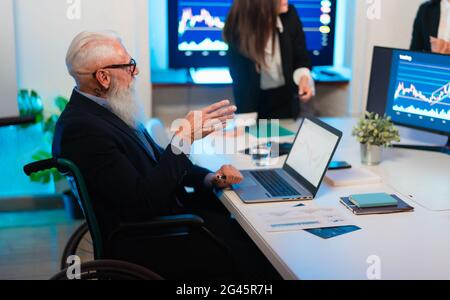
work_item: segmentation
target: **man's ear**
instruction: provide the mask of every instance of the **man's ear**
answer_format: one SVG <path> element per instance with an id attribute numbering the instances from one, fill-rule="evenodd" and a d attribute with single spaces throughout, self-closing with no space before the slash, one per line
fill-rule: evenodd
<path id="1" fill-rule="evenodd" d="M 111 77 L 109 72 L 105 70 L 99 70 L 96 74 L 96 78 L 98 82 L 103 88 L 104 90 L 108 90 L 111 84 Z"/>

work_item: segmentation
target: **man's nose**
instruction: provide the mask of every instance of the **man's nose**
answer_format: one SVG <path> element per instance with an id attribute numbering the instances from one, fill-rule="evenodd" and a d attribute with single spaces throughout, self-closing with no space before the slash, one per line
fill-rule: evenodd
<path id="1" fill-rule="evenodd" d="M 140 71 L 138 67 L 137 66 L 133 75 L 135 76 L 139 75 Z"/>

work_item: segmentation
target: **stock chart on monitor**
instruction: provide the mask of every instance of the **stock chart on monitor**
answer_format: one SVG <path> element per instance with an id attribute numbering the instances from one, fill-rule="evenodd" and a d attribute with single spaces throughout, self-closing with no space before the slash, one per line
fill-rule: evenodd
<path id="1" fill-rule="evenodd" d="M 222 33 L 228 13 L 232 4 L 233 0 L 216 0 L 212 1 L 202 0 L 189 1 L 185 0 L 171 0 L 170 10 L 175 10 L 176 14 L 172 11 L 170 20 L 171 50 L 171 60 L 180 67 L 184 64 L 189 64 L 193 67 L 202 66 L 202 58 L 207 64 L 226 66 L 227 61 L 223 59 L 226 55 L 229 46 L 223 41 Z M 333 65 L 334 43 L 335 0 L 290 0 L 289 3 L 295 6 L 303 24 L 307 42 L 307 46 L 314 65 Z"/>
<path id="2" fill-rule="evenodd" d="M 387 110 L 387 114 L 391 116 L 396 122 L 417 127 L 426 128 L 441 132 L 450 133 L 450 56 L 420 53 L 397 50 L 393 53 Z"/>

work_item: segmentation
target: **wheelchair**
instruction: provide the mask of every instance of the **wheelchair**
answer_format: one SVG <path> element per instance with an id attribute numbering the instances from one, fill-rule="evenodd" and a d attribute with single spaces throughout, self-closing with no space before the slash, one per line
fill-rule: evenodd
<path id="1" fill-rule="evenodd" d="M 129 279 L 144 280 L 179 279 L 186 277 L 193 279 L 189 274 L 191 270 L 179 270 L 179 262 L 186 261 L 193 262 L 193 268 L 196 269 L 195 263 L 206 257 L 196 251 L 188 252 L 194 243 L 201 242 L 205 245 L 204 254 L 212 251 L 217 254 L 214 262 L 219 261 L 222 268 L 233 268 L 233 259 L 227 246 L 213 235 L 204 225 L 203 219 L 195 215 L 179 215 L 159 217 L 143 223 L 123 224 L 113 233 L 106 244 L 102 239 L 101 232 L 84 179 L 78 167 L 69 160 L 61 158 L 51 158 L 26 165 L 23 170 L 27 175 L 56 168 L 63 175 L 67 178 L 73 194 L 81 207 L 86 220 L 71 236 L 64 249 L 60 265 L 61 271 L 50 279 L 55 280 L 68 280 L 68 273 L 71 267 L 69 257 L 76 256 L 81 260 L 80 275 L 75 279 L 90 280 L 118 280 Z M 149 253 L 149 260 L 144 263 L 133 261 L 132 254 L 128 253 L 116 253 L 115 249 L 119 249 L 123 243 L 131 244 L 133 249 L 139 249 L 142 244 L 152 245 L 150 249 L 140 249 L 144 253 Z M 183 249 L 183 256 L 179 255 L 179 249 Z M 150 264 L 152 271 L 146 268 Z"/>

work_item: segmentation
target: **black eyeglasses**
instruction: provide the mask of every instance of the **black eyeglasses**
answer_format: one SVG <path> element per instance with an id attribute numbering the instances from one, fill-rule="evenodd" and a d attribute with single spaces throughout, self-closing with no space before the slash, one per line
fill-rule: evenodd
<path id="1" fill-rule="evenodd" d="M 132 57 L 130 61 L 128 64 L 117 64 L 111 65 L 101 68 L 102 69 L 115 69 L 126 68 L 130 68 L 130 69 L 132 76 L 135 72 L 137 67 L 137 63 L 136 62 Z M 100 69 L 96 71 L 92 74 L 95 78 L 97 73 Z"/>

